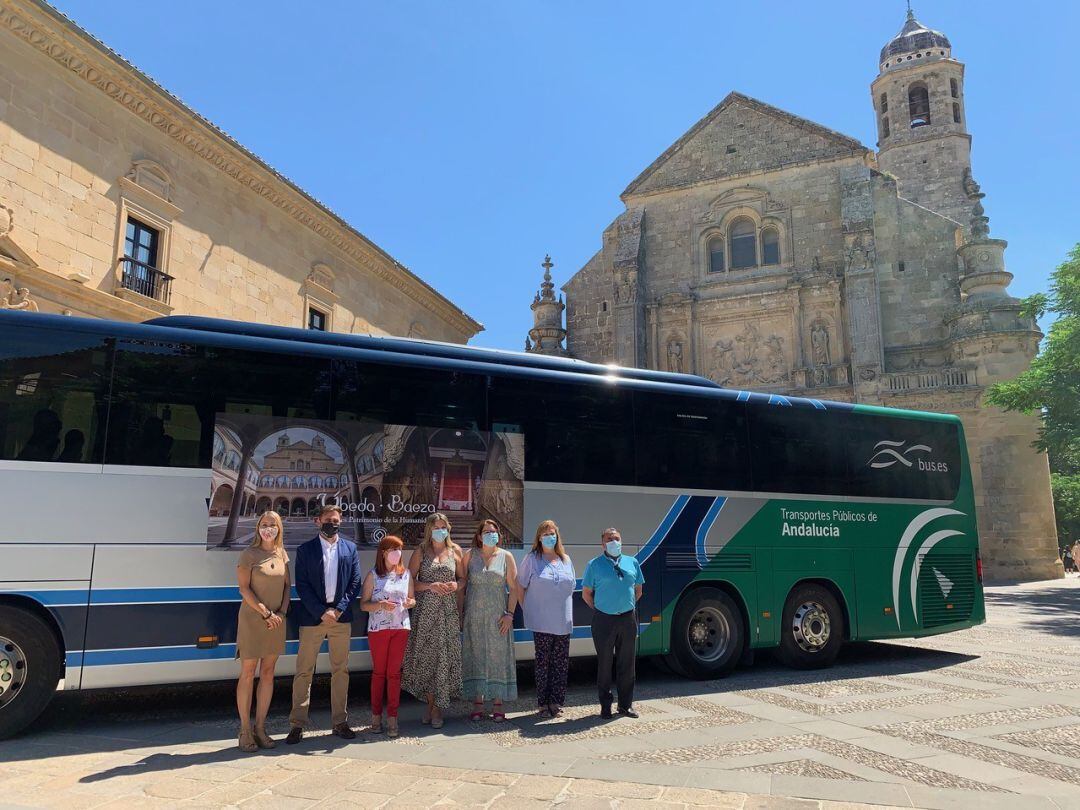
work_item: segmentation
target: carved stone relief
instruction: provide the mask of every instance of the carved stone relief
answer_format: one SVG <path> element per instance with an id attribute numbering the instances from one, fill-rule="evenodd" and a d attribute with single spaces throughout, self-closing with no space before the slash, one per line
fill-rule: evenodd
<path id="1" fill-rule="evenodd" d="M 636 273 L 631 271 L 625 271 L 616 275 L 615 292 L 615 300 L 617 304 L 622 304 L 633 303 L 636 299 Z"/>
<path id="2" fill-rule="evenodd" d="M 865 271 L 874 266 L 876 259 L 876 251 L 872 234 L 865 232 L 860 232 L 846 237 L 846 257 L 845 266 L 847 272 Z"/>
<path id="3" fill-rule="evenodd" d="M 811 327 L 811 344 L 812 364 L 815 366 L 827 366 L 831 364 L 830 338 L 827 326 L 825 322 L 819 319 L 814 322 Z"/>
<path id="4" fill-rule="evenodd" d="M 762 385 L 774 385 L 788 382 L 791 377 L 790 363 L 785 346 L 785 337 L 777 331 L 764 336 L 756 323 L 745 321 L 740 332 L 717 335 L 711 339 L 706 359 L 708 376 L 721 385 L 750 387 Z"/>
<path id="5" fill-rule="evenodd" d="M 27 312 L 39 312 L 38 303 L 32 297 L 28 288 L 24 287 L 16 288 L 10 279 L 4 279 L 0 284 L 0 309 L 7 310 L 19 310 Z"/>

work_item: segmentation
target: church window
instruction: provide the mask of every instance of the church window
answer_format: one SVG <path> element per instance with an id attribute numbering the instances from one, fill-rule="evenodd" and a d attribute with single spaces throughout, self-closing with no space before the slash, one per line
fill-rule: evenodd
<path id="1" fill-rule="evenodd" d="M 953 115 L 953 119 L 955 123 L 961 123 L 961 118 L 960 105 L 954 102 L 952 105 Z"/>
<path id="2" fill-rule="evenodd" d="M 888 98 L 887 93 L 882 93 L 880 97 L 880 112 L 884 113 L 888 111 Z"/>
<path id="3" fill-rule="evenodd" d="M 607 301 L 603 301 L 601 307 L 601 311 L 603 312 L 607 312 L 608 310 L 608 303 Z"/>
<path id="4" fill-rule="evenodd" d="M 716 273 L 725 271 L 725 246 L 723 237 L 718 236 L 711 239 L 708 244 L 709 262 L 709 272 Z"/>
<path id="5" fill-rule="evenodd" d="M 916 84 L 910 88 L 908 93 L 910 122 L 911 128 L 930 125 L 930 108 L 927 88 L 921 84 Z"/>
<path id="6" fill-rule="evenodd" d="M 756 230 L 752 221 L 748 219 L 739 219 L 734 222 L 730 231 L 731 257 L 731 269 L 738 269 L 749 268 L 757 265 L 757 237 Z"/>
<path id="7" fill-rule="evenodd" d="M 883 139 L 890 137 L 890 127 L 889 120 L 887 116 L 883 116 L 881 120 L 881 135 Z"/>
<path id="8" fill-rule="evenodd" d="M 313 307 L 309 307 L 308 314 L 308 328 L 317 331 L 325 331 L 327 330 L 325 313 Z"/>
<path id="9" fill-rule="evenodd" d="M 780 263 L 780 255 L 779 234 L 776 228 L 769 227 L 762 230 L 762 265 L 776 265 Z"/>
<path id="10" fill-rule="evenodd" d="M 958 81 L 954 78 L 950 80 L 950 86 L 951 94 L 952 98 L 959 98 L 959 90 Z"/>

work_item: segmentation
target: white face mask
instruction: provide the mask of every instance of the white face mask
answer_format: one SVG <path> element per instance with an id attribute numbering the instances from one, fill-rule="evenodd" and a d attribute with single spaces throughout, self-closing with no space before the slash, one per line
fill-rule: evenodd
<path id="1" fill-rule="evenodd" d="M 621 554 L 621 540 L 613 540 L 606 541 L 605 548 L 607 554 L 612 557 L 619 557 Z"/>
<path id="2" fill-rule="evenodd" d="M 262 539 L 267 540 L 272 540 L 277 538 L 279 530 L 276 526 L 270 525 L 264 525 L 259 528 L 259 534 Z"/>

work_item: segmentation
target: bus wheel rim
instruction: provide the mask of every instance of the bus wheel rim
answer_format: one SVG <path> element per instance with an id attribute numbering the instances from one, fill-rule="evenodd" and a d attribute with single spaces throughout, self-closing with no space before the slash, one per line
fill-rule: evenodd
<path id="1" fill-rule="evenodd" d="M 27 664 L 26 657 L 21 648 L 13 641 L 0 635 L 0 709 L 15 699 L 27 679 Z"/>
<path id="2" fill-rule="evenodd" d="M 691 618 L 687 626 L 687 641 L 692 654 L 700 661 L 710 663 L 722 658 L 727 651 L 731 641 L 730 625 L 725 614 L 715 607 L 706 606 L 698 609 Z"/>
<path id="3" fill-rule="evenodd" d="M 809 601 L 799 605 L 793 614 L 792 625 L 792 631 L 796 642 L 801 649 L 810 653 L 818 653 L 827 645 L 831 635 L 831 622 L 828 612 L 820 603 Z"/>

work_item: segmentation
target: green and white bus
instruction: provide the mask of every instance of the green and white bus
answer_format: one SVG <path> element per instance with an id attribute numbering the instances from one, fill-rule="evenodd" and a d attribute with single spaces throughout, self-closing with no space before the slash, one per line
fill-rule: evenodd
<path id="1" fill-rule="evenodd" d="M 952 416 L 723 389 L 703 378 L 413 340 L 335 334 L 188 317 L 134 324 L 0 311 L 0 736 L 28 727 L 57 691 L 235 678 L 236 556 L 250 539 L 257 514 L 273 507 L 285 517 L 288 546 L 314 536 L 309 514 L 327 500 L 341 503 L 366 567 L 378 538 L 391 531 L 413 545 L 428 513 L 450 514 L 454 539 L 467 545 L 478 520 L 495 518 L 516 555 L 526 554 L 541 519 L 556 520 L 579 572 L 599 550 L 600 532 L 614 524 L 644 568 L 646 583 L 639 609 L 640 655 L 663 656 L 674 670 L 699 679 L 725 676 L 752 650 L 772 648 L 793 667 L 829 666 L 844 641 L 922 636 L 968 627 L 985 619 L 971 477 L 960 420 Z M 572 654 L 592 655 L 588 609 L 576 595 Z M 368 666 L 365 619 L 359 611 L 353 630 L 351 666 Z M 291 625 L 279 675 L 292 672 L 298 633 Z M 517 620 L 518 658 L 532 657 L 531 635 Z"/>

